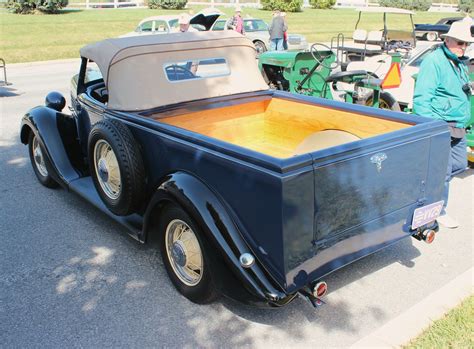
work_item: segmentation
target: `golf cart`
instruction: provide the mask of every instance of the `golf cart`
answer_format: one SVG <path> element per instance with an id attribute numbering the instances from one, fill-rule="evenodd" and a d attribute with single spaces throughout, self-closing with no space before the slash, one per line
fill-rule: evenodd
<path id="1" fill-rule="evenodd" d="M 362 61 L 369 57 L 392 52 L 398 52 L 405 56 L 409 56 L 411 49 L 416 46 L 416 40 L 413 21 L 414 12 L 404 9 L 385 7 L 366 7 L 357 9 L 359 14 L 351 40 L 347 40 L 342 33 L 331 39 L 331 48 L 337 51 L 337 59 L 342 63 L 347 63 L 353 61 Z M 366 23 L 369 18 L 374 18 L 373 14 L 381 14 L 383 19 L 383 29 L 378 28 L 374 30 L 372 23 Z M 396 22 L 396 27 L 392 26 Z"/>

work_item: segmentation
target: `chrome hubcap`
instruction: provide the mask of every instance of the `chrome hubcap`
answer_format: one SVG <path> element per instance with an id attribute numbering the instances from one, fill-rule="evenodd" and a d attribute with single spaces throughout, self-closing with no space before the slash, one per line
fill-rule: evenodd
<path id="1" fill-rule="evenodd" d="M 120 196 L 121 190 L 121 182 L 120 171 L 116 157 L 109 143 L 104 140 L 100 140 L 95 144 L 94 151 L 94 159 L 95 169 L 98 181 L 104 193 L 111 199 L 115 200 Z"/>
<path id="2" fill-rule="evenodd" d="M 175 274 L 180 280 L 180 281 L 189 286 L 194 286 L 198 284 L 202 278 L 203 272 L 203 258 L 201 249 L 198 241 L 193 231 L 183 220 L 175 219 L 168 224 L 165 234 L 166 251 L 172 268 Z"/>
<path id="3" fill-rule="evenodd" d="M 40 145 L 36 136 L 33 139 L 32 149 L 34 161 L 37 169 L 41 175 L 45 177 L 48 176 L 48 171 L 47 171 Z"/>

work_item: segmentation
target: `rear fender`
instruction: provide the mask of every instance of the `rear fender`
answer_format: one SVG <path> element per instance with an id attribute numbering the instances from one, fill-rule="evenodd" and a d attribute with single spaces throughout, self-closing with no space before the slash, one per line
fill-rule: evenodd
<path id="1" fill-rule="evenodd" d="M 39 106 L 30 110 L 22 119 L 20 136 L 22 144 L 28 144 L 29 132 L 34 132 L 45 151 L 47 157 L 53 169 L 51 176 L 60 183 L 67 185 L 72 181 L 79 178 L 80 174 L 74 167 L 68 154 L 75 154 L 74 147 L 74 143 L 77 138 L 74 134 L 75 127 L 70 127 L 74 121 L 73 117 L 60 113 L 53 109 L 47 107 Z M 67 152 L 63 140 L 64 138 L 70 144 L 71 148 Z M 81 159 L 74 159 L 73 162 L 79 162 Z M 62 132 L 68 132 L 62 135 L 59 129 L 60 127 Z"/>
<path id="2" fill-rule="evenodd" d="M 287 295 L 274 287 L 257 260 L 252 267 L 246 269 L 242 267 L 239 261 L 240 255 L 246 252 L 250 252 L 255 256 L 242 238 L 240 233 L 224 203 L 217 196 L 214 192 L 200 180 L 189 173 L 177 172 L 166 177 L 152 198 L 145 213 L 143 230 L 141 239 L 146 240 L 148 232 L 152 227 L 153 220 L 158 218 L 162 208 L 168 203 L 172 202 L 179 205 L 199 224 L 208 240 L 220 254 L 233 274 L 244 284 L 251 294 L 261 300 L 265 300 L 275 305 L 288 299 Z"/>

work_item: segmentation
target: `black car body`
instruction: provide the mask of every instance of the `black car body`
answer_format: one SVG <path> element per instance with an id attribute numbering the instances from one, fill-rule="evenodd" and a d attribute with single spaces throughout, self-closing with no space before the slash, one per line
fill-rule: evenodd
<path id="1" fill-rule="evenodd" d="M 415 237 L 429 242 L 433 239 L 435 219 L 441 210 L 443 186 L 449 146 L 449 131 L 446 123 L 422 117 L 271 90 L 260 74 L 255 61 L 255 47 L 250 40 L 233 31 L 221 32 L 191 32 L 109 39 L 82 47 L 80 72 L 71 81 L 71 114 L 62 113 L 66 101 L 57 91 L 47 95 L 45 105 L 32 108 L 22 119 L 21 141 L 28 146 L 31 163 L 39 182 L 48 187 L 61 186 L 81 196 L 128 229 L 133 237 L 144 244 L 152 234 L 159 239 L 164 266 L 177 290 L 195 303 L 209 303 L 219 291 L 231 297 L 253 304 L 282 306 L 301 294 L 314 303 L 327 291 L 321 278 L 333 271 L 405 238 Z"/>
<path id="2" fill-rule="evenodd" d="M 415 24 L 415 33 L 418 38 L 424 39 L 430 41 L 434 41 L 440 38 L 441 34 L 446 34 L 449 30 L 452 23 L 464 19 L 461 17 L 446 17 L 448 18 L 443 18 L 439 20 L 436 24 Z M 474 35 L 474 24 L 471 28 L 471 35 Z"/>

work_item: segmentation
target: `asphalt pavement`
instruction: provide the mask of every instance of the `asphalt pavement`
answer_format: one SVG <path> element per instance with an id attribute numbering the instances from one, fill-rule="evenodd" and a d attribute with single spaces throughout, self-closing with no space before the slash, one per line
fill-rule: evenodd
<path id="1" fill-rule="evenodd" d="M 62 189 L 51 190 L 40 185 L 36 179 L 28 159 L 27 148 L 19 142 L 20 117 L 31 107 L 42 104 L 48 91 L 60 91 L 69 100 L 69 80 L 79 67 L 79 59 L 39 63 L 7 65 L 8 79 L 13 85 L 0 88 L 0 346 L 10 348 L 49 347 L 176 347 L 183 348 L 206 347 L 305 347 L 396 346 L 415 336 L 434 318 L 438 317 L 473 290 L 473 171 L 469 170 L 453 180 L 448 211 L 462 223 L 455 231 L 442 228 L 431 246 L 410 238 L 341 269 L 327 277 L 330 292 L 323 307 L 315 310 L 300 298 L 283 308 L 270 310 L 256 309 L 225 299 L 206 306 L 195 305 L 177 293 L 168 279 L 156 246 L 141 245 L 127 235 L 124 229 L 79 197 Z M 377 343 L 373 338 L 388 338 L 387 333 L 395 339 Z M 400 322 L 410 324 L 409 331 L 398 326 Z M 407 164 L 401 164 L 400 171 L 408 171 Z"/>

